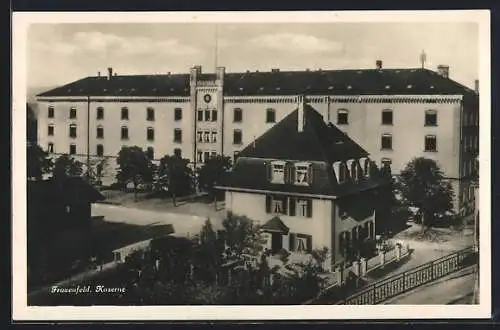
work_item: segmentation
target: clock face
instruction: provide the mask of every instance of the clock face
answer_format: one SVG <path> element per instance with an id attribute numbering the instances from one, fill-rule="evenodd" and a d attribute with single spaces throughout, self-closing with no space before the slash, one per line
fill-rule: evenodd
<path id="1" fill-rule="evenodd" d="M 208 103 L 210 102 L 212 98 L 211 95 L 207 94 L 204 95 L 204 100 L 207 104 Z"/>

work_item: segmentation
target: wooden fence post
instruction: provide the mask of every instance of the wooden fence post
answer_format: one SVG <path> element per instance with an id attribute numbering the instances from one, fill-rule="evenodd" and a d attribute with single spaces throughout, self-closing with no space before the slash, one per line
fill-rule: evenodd
<path id="1" fill-rule="evenodd" d="M 402 245 L 398 243 L 397 245 L 396 243 L 396 260 L 399 261 L 401 259 Z"/>
<path id="2" fill-rule="evenodd" d="M 360 266 L 361 266 L 360 268 L 361 276 L 365 276 L 367 273 L 367 259 L 362 257 L 361 259 L 360 257 Z"/>

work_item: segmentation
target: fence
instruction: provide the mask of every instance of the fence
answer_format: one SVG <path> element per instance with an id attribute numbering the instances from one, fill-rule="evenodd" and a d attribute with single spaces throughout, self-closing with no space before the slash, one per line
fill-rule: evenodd
<path id="1" fill-rule="evenodd" d="M 388 299 L 409 291 L 428 283 L 455 272 L 466 267 L 478 263 L 477 254 L 472 247 L 470 247 L 433 261 L 414 268 L 408 271 L 390 277 L 386 279 L 373 284 L 337 304 L 354 305 L 373 305 L 378 304 Z"/>

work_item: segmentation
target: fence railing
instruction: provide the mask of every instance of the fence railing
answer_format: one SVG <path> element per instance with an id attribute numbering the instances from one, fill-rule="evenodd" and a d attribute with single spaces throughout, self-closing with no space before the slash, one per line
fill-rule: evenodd
<path id="1" fill-rule="evenodd" d="M 399 295 L 431 282 L 440 278 L 477 263 L 478 261 L 477 254 L 472 247 L 470 247 L 419 266 L 405 272 L 390 277 L 381 281 L 377 282 L 350 296 L 337 304 L 352 305 L 373 305 L 378 304 L 388 299 Z"/>

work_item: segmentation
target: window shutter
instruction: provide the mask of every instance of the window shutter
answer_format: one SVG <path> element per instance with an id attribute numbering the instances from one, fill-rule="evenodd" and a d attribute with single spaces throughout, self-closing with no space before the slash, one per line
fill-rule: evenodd
<path id="1" fill-rule="evenodd" d="M 307 200 L 307 217 L 312 217 L 312 200 Z"/>
<path id="2" fill-rule="evenodd" d="M 286 166 L 286 175 L 287 173 L 286 180 L 287 180 L 289 184 L 294 184 L 295 176 L 294 167 L 293 163 L 287 163 Z"/>
<path id="3" fill-rule="evenodd" d="M 284 182 L 285 184 L 289 183 L 293 183 L 290 180 L 290 174 L 291 170 L 289 164 L 290 163 L 285 163 L 284 170 Z"/>
<path id="4" fill-rule="evenodd" d="M 269 163 L 265 164 L 266 168 L 267 178 L 268 181 L 272 181 L 272 165 L 269 161 Z"/>
<path id="5" fill-rule="evenodd" d="M 287 215 L 288 214 L 287 209 L 288 211 L 288 197 L 284 196 L 282 197 L 283 205 L 283 214 Z"/>
<path id="6" fill-rule="evenodd" d="M 310 186 L 313 182 L 313 169 L 311 163 L 308 167 L 308 182 Z"/>
<path id="7" fill-rule="evenodd" d="M 266 213 L 271 213 L 271 197 L 270 195 L 266 195 Z"/>
<path id="8" fill-rule="evenodd" d="M 291 216 L 295 216 L 296 214 L 296 201 L 295 197 L 290 197 L 289 200 L 290 204 L 289 209 L 289 215 Z"/>
<path id="9" fill-rule="evenodd" d="M 312 237 L 311 235 L 307 235 L 307 250 L 308 252 L 312 251 Z"/>
<path id="10" fill-rule="evenodd" d="M 295 242 L 296 234 L 292 233 L 290 233 L 289 238 L 289 250 L 291 251 L 295 251 Z"/>

